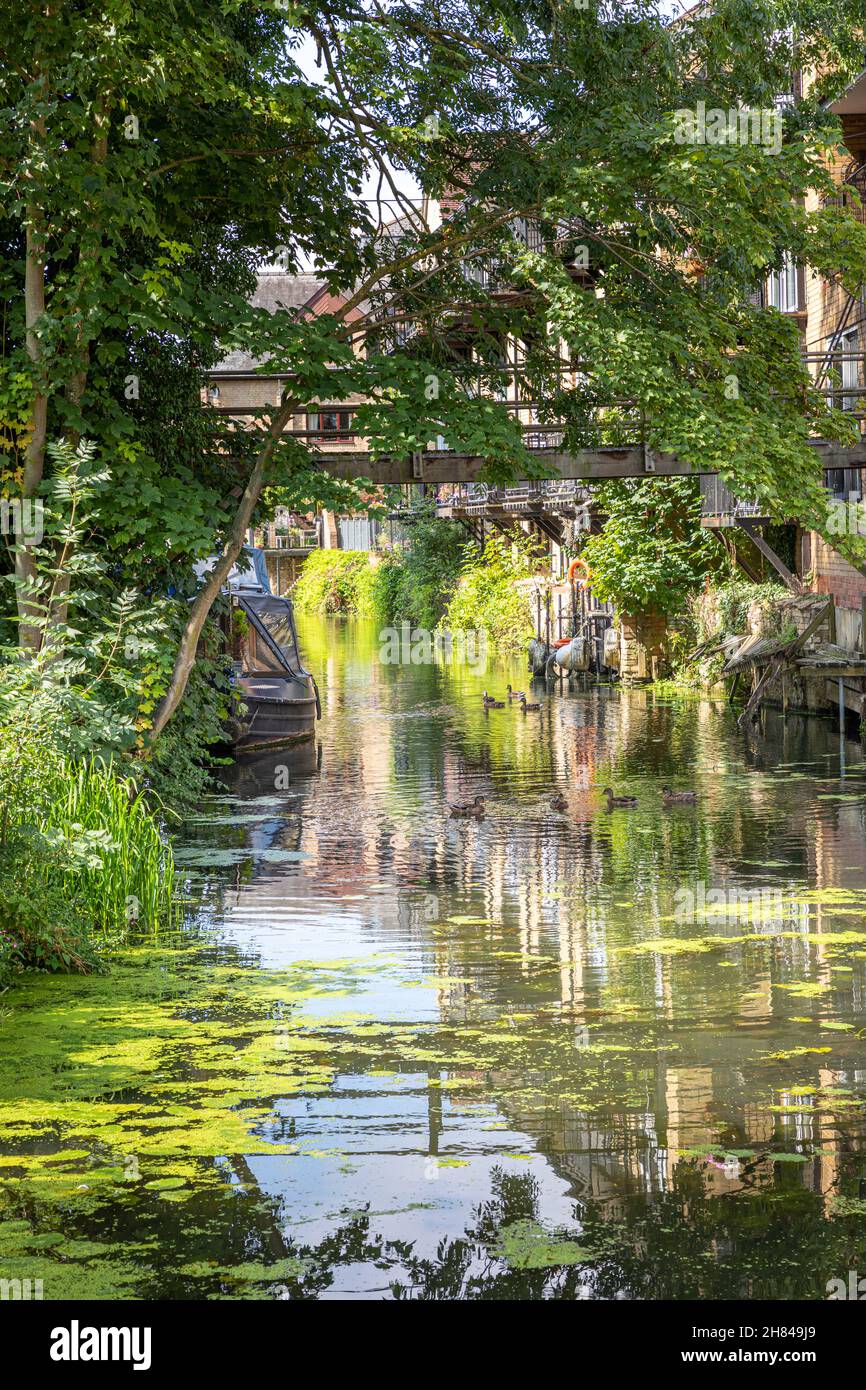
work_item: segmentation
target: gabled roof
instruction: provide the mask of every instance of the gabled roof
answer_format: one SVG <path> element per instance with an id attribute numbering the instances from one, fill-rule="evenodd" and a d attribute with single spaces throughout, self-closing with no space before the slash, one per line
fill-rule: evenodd
<path id="1" fill-rule="evenodd" d="M 272 313 L 283 311 L 299 314 L 308 309 L 312 310 L 314 302 L 325 288 L 326 282 L 320 277 L 312 273 L 293 274 L 277 270 L 259 271 L 256 287 L 250 299 L 251 306 L 265 309 Z M 252 373 L 264 362 L 243 351 L 230 352 L 213 370 L 216 374 L 227 373 Z"/>
<path id="2" fill-rule="evenodd" d="M 297 309 L 305 307 L 308 303 L 325 285 L 324 279 L 311 272 L 292 274 L 282 271 L 269 270 L 258 273 L 257 285 L 250 301 L 254 307 L 265 308 L 272 312 L 281 309 Z"/>
<path id="3" fill-rule="evenodd" d="M 866 70 L 863 70 L 846 89 L 842 96 L 829 103 L 829 108 L 833 113 L 841 116 L 848 115 L 861 115 L 866 114 Z"/>

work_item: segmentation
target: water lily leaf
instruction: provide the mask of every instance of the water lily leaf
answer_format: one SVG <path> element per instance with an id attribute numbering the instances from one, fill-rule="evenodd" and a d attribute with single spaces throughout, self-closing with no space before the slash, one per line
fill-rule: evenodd
<path id="1" fill-rule="evenodd" d="M 527 1219 L 512 1223 L 501 1230 L 497 1252 L 513 1269 L 538 1269 L 581 1264 L 589 1257 L 588 1252 L 561 1232 L 548 1233 L 537 1221 Z"/>

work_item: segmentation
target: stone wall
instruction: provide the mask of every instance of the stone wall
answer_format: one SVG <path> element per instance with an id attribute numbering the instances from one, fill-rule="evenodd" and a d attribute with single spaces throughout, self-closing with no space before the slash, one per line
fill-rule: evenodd
<path id="1" fill-rule="evenodd" d="M 623 615 L 619 619 L 620 635 L 620 672 L 623 682 L 649 680 L 659 673 L 659 669 L 666 656 L 667 623 L 664 617 L 657 614 Z"/>
<path id="2" fill-rule="evenodd" d="M 827 600 L 823 596 L 780 594 L 780 598 L 769 601 L 760 599 L 749 606 L 747 621 L 747 631 L 751 637 L 780 639 L 789 628 L 791 637 L 804 631 L 819 614 L 827 609 Z M 806 641 L 802 650 L 804 655 L 822 644 L 832 640 L 829 614 L 818 626 Z"/>

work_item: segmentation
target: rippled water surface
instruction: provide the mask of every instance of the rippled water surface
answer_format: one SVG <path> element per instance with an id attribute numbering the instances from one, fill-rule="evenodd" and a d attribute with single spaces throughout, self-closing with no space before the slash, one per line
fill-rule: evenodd
<path id="1" fill-rule="evenodd" d="M 45 1297 L 825 1297 L 827 1280 L 866 1266 L 866 1013 L 865 770 L 860 746 L 827 723 L 768 715 L 755 733 L 742 734 L 725 703 L 602 687 L 537 693 L 542 711 L 482 710 L 480 690 L 526 686 L 524 666 L 382 665 L 373 629 L 306 622 L 301 644 L 323 692 L 319 745 L 264 755 L 229 771 L 230 790 L 208 800 L 177 838 L 189 905 L 179 937 L 127 949 L 108 978 L 35 982 L 8 996 L 0 1030 L 0 1276 L 44 1278 Z M 482 822 L 451 819 L 446 802 L 487 797 Z M 636 809 L 607 811 L 603 786 L 638 797 Z M 666 784 L 697 791 L 698 804 L 663 805 Z M 568 810 L 550 809 L 552 791 L 566 794 Z"/>

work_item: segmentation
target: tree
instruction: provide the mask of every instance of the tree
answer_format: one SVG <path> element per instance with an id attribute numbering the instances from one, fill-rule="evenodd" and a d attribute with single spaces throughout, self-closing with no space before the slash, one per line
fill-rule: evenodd
<path id="1" fill-rule="evenodd" d="M 529 469 L 517 425 L 494 396 L 505 379 L 503 342 L 520 342 L 523 385 L 544 419 L 566 417 L 565 446 L 621 437 L 642 420 L 651 447 L 718 469 L 736 491 L 826 532 L 826 499 L 809 433 L 844 439 L 851 426 L 810 387 L 790 323 L 749 303 L 748 293 L 787 253 L 854 288 L 866 278 L 866 231 L 848 209 L 812 206 L 831 186 L 825 163 L 840 131 L 817 98 L 838 91 L 857 68 L 861 0 L 724 1 L 673 26 L 652 4 L 615 0 L 597 9 L 506 0 L 338 0 L 329 6 L 234 0 L 174 0 L 168 23 L 163 0 L 32 0 L 3 8 L 6 55 L 0 160 L 5 206 L 0 414 L 25 497 L 44 487 L 47 439 L 95 439 L 116 479 L 105 500 L 105 547 L 121 571 L 133 567 L 155 591 L 191 592 L 191 559 L 214 552 L 218 561 L 190 602 L 171 677 L 152 724 L 157 737 L 182 701 L 201 633 L 267 487 L 279 485 L 306 499 L 342 495 L 305 446 L 284 433 L 292 414 L 311 400 L 367 397 L 360 424 L 380 452 L 419 450 L 435 435 L 488 460 L 488 476 L 501 482 Z M 282 401 L 236 431 L 208 412 L 209 442 L 197 417 L 196 384 L 219 350 L 250 351 L 287 376 Z M 289 270 L 311 261 L 346 298 L 341 312 L 311 320 L 250 309 L 244 291 L 252 267 L 280 247 Z M 820 65 L 821 86 L 786 110 L 779 142 L 681 143 L 683 110 L 770 109 L 796 67 Z M 441 226 L 428 226 L 400 193 L 393 169 L 402 166 L 449 211 Z M 159 448 L 158 407 L 140 392 L 151 368 L 162 404 L 175 398 L 179 462 Z M 22 640 L 33 647 L 33 567 L 23 546 L 15 550 Z M 370 167 L 400 218 L 386 230 L 360 190 Z M 297 58 L 302 38 L 317 45 L 321 81 L 305 75 Z M 862 561 L 859 537 L 833 541 L 857 564 Z"/>
<path id="2" fill-rule="evenodd" d="M 710 534 L 701 527 L 700 498 L 695 480 L 687 477 L 653 480 L 634 480 L 605 484 L 599 491 L 598 503 L 606 517 L 601 532 L 588 538 L 581 552 L 590 567 L 594 592 L 603 600 L 613 602 L 619 612 L 634 615 L 653 612 L 670 617 L 680 611 L 688 595 L 698 589 L 708 575 L 720 572 L 719 551 Z"/>

